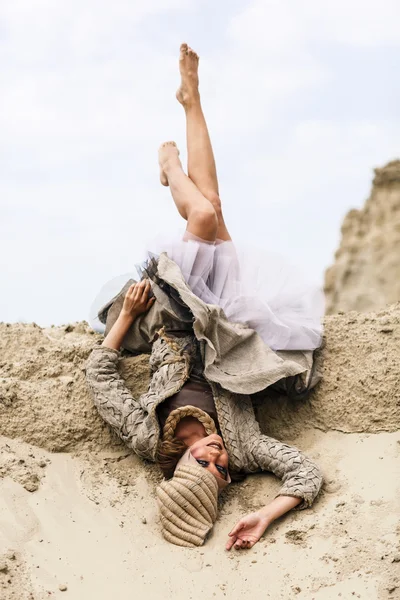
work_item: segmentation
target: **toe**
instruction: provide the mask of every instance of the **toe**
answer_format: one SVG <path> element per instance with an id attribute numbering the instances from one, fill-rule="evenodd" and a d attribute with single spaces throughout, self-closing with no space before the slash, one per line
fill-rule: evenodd
<path id="1" fill-rule="evenodd" d="M 194 62 L 198 62 L 199 58 L 197 53 L 193 50 L 190 48 L 188 48 L 188 54 L 190 59 Z"/>
<path id="2" fill-rule="evenodd" d="M 162 143 L 160 147 L 160 151 L 161 150 L 166 147 L 172 144 L 176 145 L 174 144 L 176 143 L 169 141 Z"/>

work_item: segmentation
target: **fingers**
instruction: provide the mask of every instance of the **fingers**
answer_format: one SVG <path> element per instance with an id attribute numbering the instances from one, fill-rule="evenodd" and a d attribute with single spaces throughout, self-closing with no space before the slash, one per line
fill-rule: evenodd
<path id="1" fill-rule="evenodd" d="M 147 300 L 149 292 L 151 288 L 151 285 L 149 280 L 145 280 L 145 283 L 143 287 L 142 288 L 142 300 L 145 301 Z M 141 283 L 143 283 L 142 281 Z"/>
<path id="2" fill-rule="evenodd" d="M 246 549 L 247 547 L 247 541 L 240 539 L 239 539 L 235 542 L 234 547 L 237 550 L 242 549 Z"/>
<path id="3" fill-rule="evenodd" d="M 130 293 L 131 298 L 136 301 L 140 301 L 142 300 L 144 295 L 144 291 L 146 288 L 148 280 L 143 280 L 130 286 L 128 293 Z M 150 283 L 149 285 L 149 290 L 150 288 Z"/>
<path id="4" fill-rule="evenodd" d="M 239 521 L 236 525 L 231 531 L 228 535 L 231 536 L 236 536 L 240 530 L 241 531 L 244 528 L 245 524 L 241 521 Z"/>
<path id="5" fill-rule="evenodd" d="M 135 318 L 139 315 L 149 310 L 156 300 L 155 297 L 149 298 L 149 294 L 151 290 L 151 281 L 148 279 L 143 279 L 142 281 L 132 284 L 128 289 L 125 295 L 123 308 L 127 314 Z"/>
<path id="6" fill-rule="evenodd" d="M 235 543 L 237 538 L 235 537 L 233 537 L 227 541 L 225 548 L 228 552 L 230 550 Z"/>
<path id="7" fill-rule="evenodd" d="M 146 284 L 146 280 L 142 280 L 135 285 L 135 295 L 137 299 L 141 298 L 143 293 L 143 290 Z"/>
<path id="8" fill-rule="evenodd" d="M 132 284 L 128 289 L 125 295 L 124 300 L 124 307 L 128 308 L 134 301 L 135 295 L 135 290 L 136 284 Z"/>
<path id="9" fill-rule="evenodd" d="M 236 550 L 251 549 L 257 541 L 247 536 L 243 537 L 244 538 L 239 538 L 235 535 L 230 537 L 226 544 L 225 549 L 229 551 L 232 547 Z"/>
<path id="10" fill-rule="evenodd" d="M 248 538 L 243 538 L 245 539 L 238 539 L 234 545 L 234 548 L 238 550 L 243 549 L 248 549 L 252 548 L 255 543 L 255 541 Z"/>
<path id="11" fill-rule="evenodd" d="M 136 294 L 138 298 L 145 299 L 147 296 L 151 288 L 151 284 L 149 279 L 144 279 L 139 282 L 135 284 L 133 284 L 135 289 Z"/>
<path id="12" fill-rule="evenodd" d="M 149 299 L 146 305 L 146 310 L 149 310 L 152 305 L 153 305 L 155 301 L 155 297 L 153 297 Z"/>

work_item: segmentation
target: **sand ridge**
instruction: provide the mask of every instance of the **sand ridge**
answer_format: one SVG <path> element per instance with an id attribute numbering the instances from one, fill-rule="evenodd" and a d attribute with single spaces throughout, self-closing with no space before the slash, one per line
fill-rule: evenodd
<path id="1" fill-rule="evenodd" d="M 210 540 L 202 548 L 190 550 L 170 546 L 160 536 L 154 492 L 160 476 L 156 468 L 133 455 L 104 424 L 93 407 L 84 382 L 85 362 L 98 336 L 84 323 L 48 328 L 19 324 L 0 324 L 0 436 L 0 582 L 0 597 L 5 600 L 41 600 L 45 598 L 98 599 L 142 594 L 149 598 L 235 598 L 251 592 L 253 598 L 320 600 L 339 598 L 400 598 L 399 491 L 398 477 L 400 450 L 398 387 L 400 368 L 397 358 L 400 333 L 400 307 L 399 303 L 377 313 L 336 315 L 326 318 L 325 345 L 318 355 L 318 366 L 325 379 L 307 401 L 295 402 L 273 397 L 256 397 L 257 413 L 264 432 L 298 446 L 320 464 L 326 480 L 321 495 L 310 511 L 294 512 L 274 524 L 253 550 L 242 553 L 223 551 L 227 533 L 240 516 L 266 503 L 276 492 L 280 484 L 271 474 L 259 474 L 231 487 L 221 503 L 219 518 Z M 120 365 L 131 391 L 137 396 L 146 389 L 149 375 L 148 356 L 124 358 Z"/>
<path id="2" fill-rule="evenodd" d="M 339 247 L 335 254 L 335 261 L 325 272 L 325 291 L 327 303 L 327 313 L 331 314 L 343 311 L 355 310 L 361 312 L 376 310 L 400 300 L 400 263 L 398 259 L 400 250 L 400 160 L 393 160 L 381 168 L 376 169 L 370 196 L 361 209 L 351 209 L 345 217 L 341 229 L 341 239 Z"/>

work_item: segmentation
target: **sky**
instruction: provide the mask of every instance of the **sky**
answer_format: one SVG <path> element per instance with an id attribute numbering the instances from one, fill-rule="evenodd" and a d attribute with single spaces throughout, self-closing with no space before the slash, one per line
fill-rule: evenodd
<path id="1" fill-rule="evenodd" d="M 180 42 L 186 41 L 200 54 L 200 80 L 202 100 L 215 152 L 225 218 L 234 239 L 277 252 L 306 271 L 311 279 L 322 284 L 324 271 L 332 262 L 340 240 L 340 227 L 347 210 L 361 207 L 369 195 L 374 169 L 400 156 L 400 80 L 398 76 L 400 52 L 400 5 L 398 0 L 219 0 L 68 0 L 2 0 L 0 7 L 0 263 L 3 287 L 0 302 L 0 321 L 35 322 L 43 326 L 87 319 L 91 302 L 103 284 L 114 276 L 133 270 L 148 240 L 161 232 L 178 232 L 184 225 L 176 211 L 168 189 L 161 187 L 158 177 L 157 150 L 162 141 L 175 139 L 186 162 L 184 113 L 174 96 L 179 83 L 178 54 Z"/>

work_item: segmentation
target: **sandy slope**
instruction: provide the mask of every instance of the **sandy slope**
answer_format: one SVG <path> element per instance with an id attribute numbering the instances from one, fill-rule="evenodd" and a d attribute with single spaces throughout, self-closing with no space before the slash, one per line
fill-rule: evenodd
<path id="1" fill-rule="evenodd" d="M 264 399 L 257 410 L 264 430 L 302 448 L 322 466 L 327 483 L 313 509 L 291 514 L 273 526 L 260 543 L 245 553 L 223 551 L 227 533 L 238 518 L 272 498 L 279 485 L 275 477 L 265 474 L 252 477 L 228 490 L 213 535 L 202 548 L 189 550 L 170 546 L 160 537 L 154 491 L 159 476 L 154 467 L 142 463 L 117 441 L 98 417 L 84 388 L 83 366 L 95 338 L 84 324 L 46 330 L 33 325 L 0 325 L 0 435 L 0 483 L 0 598 L 6 600 L 41 600 L 46 598 L 97 599 L 135 597 L 143 594 L 148 598 L 238 598 L 244 594 L 256 598 L 316 600 L 340 598 L 387 599 L 400 598 L 399 489 L 400 455 L 399 410 L 400 356 L 400 306 L 396 305 L 378 314 L 360 315 L 353 313 L 327 318 L 326 345 L 318 360 L 325 379 L 309 400 L 298 405 L 281 399 Z M 148 374 L 146 356 L 125 360 L 122 367 L 134 394 L 145 388 Z"/>
<path id="2" fill-rule="evenodd" d="M 326 270 L 325 281 L 326 308 L 329 315 L 341 311 L 355 310 L 361 312 L 375 310 L 400 300 L 400 263 L 399 259 L 400 245 L 400 160 L 393 160 L 383 167 L 376 169 L 370 196 L 361 209 L 353 209 L 348 212 L 341 227 L 341 242 L 335 254 L 335 262 Z"/>

